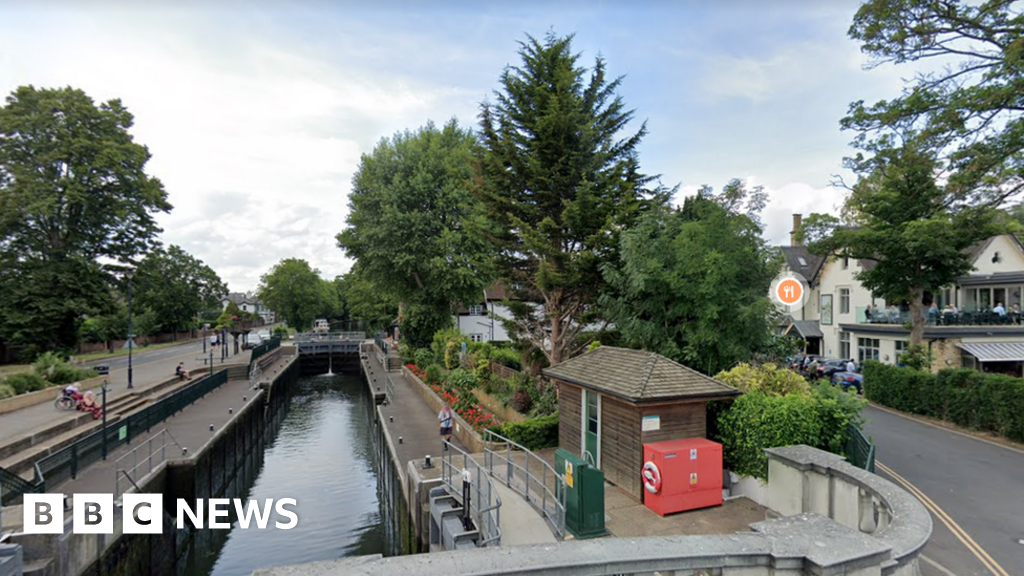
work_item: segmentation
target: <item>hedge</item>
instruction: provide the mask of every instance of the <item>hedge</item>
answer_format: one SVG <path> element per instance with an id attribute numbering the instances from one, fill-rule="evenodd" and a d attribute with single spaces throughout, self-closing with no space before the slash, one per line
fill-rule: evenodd
<path id="1" fill-rule="evenodd" d="M 539 450 L 558 446 L 558 412 L 550 415 L 533 418 L 520 422 L 509 422 L 490 428 L 496 433 L 531 450 Z"/>
<path id="2" fill-rule="evenodd" d="M 995 433 L 1011 440 L 1024 443 L 1024 380 L 1011 376 L 984 373 L 968 369 L 948 369 L 935 374 L 868 361 L 864 368 L 864 382 L 865 394 L 870 400 L 897 410 L 936 418 L 970 429 Z"/>

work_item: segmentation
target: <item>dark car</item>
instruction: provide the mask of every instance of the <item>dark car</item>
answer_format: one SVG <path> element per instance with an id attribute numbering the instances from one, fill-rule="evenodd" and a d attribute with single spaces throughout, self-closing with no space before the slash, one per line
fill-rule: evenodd
<path id="1" fill-rule="evenodd" d="M 822 378 L 830 378 L 834 373 L 838 372 L 845 371 L 847 360 L 831 359 L 826 359 L 824 360 L 819 360 L 818 372 L 817 377 Z"/>
<path id="2" fill-rule="evenodd" d="M 854 387 L 858 394 L 863 394 L 864 390 L 863 385 L 863 375 L 853 372 L 840 371 L 832 374 L 831 381 L 833 384 L 841 386 L 845 390 Z"/>

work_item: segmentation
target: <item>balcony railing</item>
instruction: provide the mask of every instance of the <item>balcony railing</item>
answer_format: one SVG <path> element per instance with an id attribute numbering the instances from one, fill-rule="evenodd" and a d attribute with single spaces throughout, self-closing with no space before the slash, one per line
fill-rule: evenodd
<path id="1" fill-rule="evenodd" d="M 954 313 L 940 310 L 936 313 L 926 311 L 925 317 L 928 325 L 933 326 L 978 326 L 1021 325 L 1024 321 L 1024 317 L 1021 312 L 1008 311 L 1004 314 L 995 313 L 989 310 L 975 311 L 965 311 Z M 900 309 L 875 309 L 872 314 L 868 314 L 867 307 L 856 307 L 856 323 L 864 324 L 906 325 L 912 322 L 910 311 L 906 308 Z"/>

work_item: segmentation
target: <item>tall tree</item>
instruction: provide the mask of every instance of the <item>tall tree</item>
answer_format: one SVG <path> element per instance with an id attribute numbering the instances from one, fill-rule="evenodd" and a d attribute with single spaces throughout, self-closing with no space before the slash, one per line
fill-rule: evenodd
<path id="1" fill-rule="evenodd" d="M 773 307 L 768 297 L 771 283 L 782 264 L 763 238 L 758 218 L 766 197 L 759 187 L 749 191 L 740 180 L 733 180 L 717 195 L 707 186 L 685 201 L 681 209 L 663 208 L 649 212 L 633 227 L 621 234 L 621 262 L 604 265 L 604 274 L 612 290 L 599 299 L 626 345 L 653 351 L 709 374 L 715 374 L 766 350 L 773 339 Z"/>
<path id="2" fill-rule="evenodd" d="M 481 236 L 473 232 L 469 186 L 475 137 L 452 120 L 439 130 L 432 122 L 415 132 L 405 132 L 381 141 L 371 154 L 363 156 L 353 182 L 346 229 L 338 235 L 339 247 L 360 263 L 360 269 L 365 278 L 405 306 L 402 328 L 411 342 L 419 346 L 429 345 L 434 332 L 449 325 L 457 303 L 478 300 L 488 276 L 486 267 L 490 254 L 489 246 Z"/>
<path id="3" fill-rule="evenodd" d="M 199 313 L 214 310 L 219 307 L 221 297 L 227 293 L 227 287 L 214 270 L 175 244 L 165 249 L 161 247 L 149 253 L 140 263 L 133 281 L 137 304 L 155 311 L 164 330 L 176 331 L 189 328 Z"/>
<path id="4" fill-rule="evenodd" d="M 318 270 L 311 268 L 308 262 L 302 259 L 288 258 L 278 263 L 266 274 L 261 277 L 261 283 L 257 290 L 259 299 L 267 306 L 279 314 L 289 326 L 301 330 L 311 329 L 314 319 L 328 316 L 338 307 L 338 299 L 337 292 L 333 282 L 322 279 Z"/>
<path id="5" fill-rule="evenodd" d="M 96 264 L 98 258 L 125 263 L 153 246 L 158 229 L 152 213 L 171 210 L 161 183 L 144 171 L 151 154 L 128 134 L 134 119 L 118 99 L 96 105 L 83 91 L 71 88 L 42 89 L 26 86 L 14 90 L 0 110 L 0 258 L 6 270 L 0 276 L 0 336 L 45 348 L 74 346 L 78 327 L 85 314 L 111 308 L 108 290 L 97 289 L 103 280 L 101 267 Z"/>
<path id="6" fill-rule="evenodd" d="M 846 201 L 843 218 L 828 214 L 813 214 L 804 223 L 800 235 L 810 240 L 810 251 L 820 254 L 873 261 L 875 265 L 859 271 L 855 276 L 868 289 L 888 302 L 909 302 L 912 322 L 911 344 L 921 344 L 925 323 L 925 295 L 948 286 L 971 271 L 973 264 L 966 250 L 970 245 L 1003 231 L 1003 218 L 997 210 L 985 204 L 960 205 L 955 202 L 958 192 L 953 185 L 946 184 L 936 152 L 911 137 L 898 146 L 875 149 L 872 157 L 860 166 L 863 173 Z"/>
<path id="7" fill-rule="evenodd" d="M 1009 0 L 992 0 L 970 3 L 959 0 L 871 0 L 861 5 L 848 32 L 872 58 L 871 66 L 933 61 L 942 67 L 933 72 L 918 74 L 899 97 L 866 106 L 863 101 L 853 103 L 843 126 L 861 132 L 859 144 L 870 142 L 877 134 L 917 132 L 941 153 L 939 159 L 949 174 L 944 187 L 948 200 L 955 203 L 995 205 L 1024 189 L 1024 65 L 1024 12 L 1020 3 Z"/>
<path id="8" fill-rule="evenodd" d="M 520 46 L 521 65 L 507 67 L 501 77 L 501 90 L 495 93 L 495 102 L 482 104 L 481 127 L 484 150 L 479 166 L 478 191 L 490 221 L 489 236 L 499 253 L 500 273 L 520 301 L 539 304 L 512 307 L 517 336 L 544 351 L 550 364 L 558 364 L 587 345 L 577 340 L 603 284 L 599 264 L 616 258 L 619 232 L 633 223 L 646 206 L 664 204 L 672 194 L 658 186 L 646 189 L 655 179 L 640 173 L 636 149 L 647 129 L 644 124 L 634 133 L 624 133 L 633 116 L 616 93 L 622 79 L 607 80 L 604 61 L 598 57 L 591 71 L 578 65 L 579 55 L 572 52 L 572 36 L 558 37 L 551 33 L 542 42 L 530 36 Z"/>
<path id="9" fill-rule="evenodd" d="M 341 278 L 341 289 L 344 294 L 346 306 L 350 317 L 359 321 L 364 329 L 372 332 L 388 328 L 398 314 L 398 305 L 387 293 L 367 279 L 362 270 L 361 262 L 356 262 L 352 269 Z"/>

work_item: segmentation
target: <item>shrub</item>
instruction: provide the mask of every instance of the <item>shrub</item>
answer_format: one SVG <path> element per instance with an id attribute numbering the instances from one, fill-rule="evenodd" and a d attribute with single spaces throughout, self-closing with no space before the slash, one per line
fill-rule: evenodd
<path id="1" fill-rule="evenodd" d="M 446 344 L 444 356 L 444 364 L 447 369 L 452 370 L 459 367 L 459 357 L 461 350 L 461 342 L 455 341 L 450 341 Z"/>
<path id="2" fill-rule="evenodd" d="M 9 385 L 5 383 L 0 383 L 0 400 L 11 397 L 15 396 L 16 392 L 13 386 Z"/>
<path id="3" fill-rule="evenodd" d="M 520 422 L 508 422 L 499 426 L 491 427 L 495 432 L 521 445 L 530 450 L 539 450 L 558 446 L 558 412 L 549 415 L 533 418 Z"/>
<path id="4" fill-rule="evenodd" d="M 755 366 L 745 363 L 741 363 L 730 370 L 721 372 L 715 376 L 717 380 L 734 387 L 743 392 L 761 391 L 769 395 L 785 395 L 795 393 L 810 393 L 810 387 L 805 379 L 797 373 L 770 363 Z"/>
<path id="5" fill-rule="evenodd" d="M 493 351 L 491 355 L 490 360 L 503 366 L 516 370 L 522 370 L 522 366 L 520 356 L 516 351 L 506 348 L 500 348 Z"/>
<path id="6" fill-rule="evenodd" d="M 469 392 L 478 386 L 479 382 L 472 372 L 461 368 L 457 368 L 450 371 L 447 378 L 448 388 L 457 393 Z"/>
<path id="7" fill-rule="evenodd" d="M 516 411 L 522 414 L 528 414 L 533 405 L 533 399 L 530 393 L 527 389 L 521 388 L 514 391 L 509 401 L 509 406 Z"/>
<path id="8" fill-rule="evenodd" d="M 48 352 L 39 356 L 33 365 L 33 369 L 34 373 L 52 384 L 69 384 L 73 382 L 90 378 L 94 375 L 92 372 L 74 366 L 65 361 L 61 356 L 53 352 Z"/>
<path id="9" fill-rule="evenodd" d="M 549 415 L 557 412 L 558 408 L 558 403 L 557 390 L 555 386 L 551 384 L 547 384 L 542 387 L 541 391 L 534 399 L 533 407 L 530 415 L 536 417 Z"/>
<path id="10" fill-rule="evenodd" d="M 424 374 L 425 378 L 425 383 L 429 385 L 437 385 L 441 383 L 444 377 L 444 370 L 439 364 L 430 364 L 426 369 Z"/>
<path id="11" fill-rule="evenodd" d="M 429 366 L 434 363 L 434 357 L 432 353 L 429 349 L 421 348 L 414 353 L 414 362 L 416 366 L 422 369 L 426 369 Z"/>
<path id="12" fill-rule="evenodd" d="M 457 343 L 457 348 L 461 351 L 461 343 L 468 340 L 457 328 L 447 328 L 436 332 L 433 337 L 430 348 L 434 356 L 434 360 L 438 363 L 445 363 L 448 344 L 452 342 Z"/>
<path id="13" fill-rule="evenodd" d="M 279 325 L 273 329 L 273 335 L 281 337 L 283 339 L 287 339 L 288 335 L 288 329 L 283 326 Z"/>
<path id="14" fill-rule="evenodd" d="M 51 384 L 38 374 L 32 372 L 15 374 L 4 378 L 3 384 L 12 388 L 17 395 L 44 389 Z"/>
<path id="15" fill-rule="evenodd" d="M 913 369 L 868 362 L 864 369 L 864 384 L 866 396 L 873 401 L 898 410 L 941 419 L 967 428 L 992 432 L 1018 442 L 1024 441 L 1024 380 L 1010 376 L 983 373 L 966 369 L 952 369 L 933 374 Z"/>

